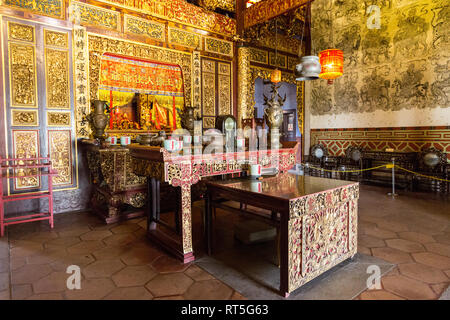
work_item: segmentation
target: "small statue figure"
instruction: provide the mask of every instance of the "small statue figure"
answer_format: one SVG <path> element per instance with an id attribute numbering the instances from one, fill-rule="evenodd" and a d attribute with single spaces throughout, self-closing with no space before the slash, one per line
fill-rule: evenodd
<path id="1" fill-rule="evenodd" d="M 181 119 L 181 124 L 183 129 L 186 129 L 193 134 L 194 128 L 194 123 L 195 119 L 194 114 L 194 108 L 190 106 L 186 106 L 184 109 Z"/>

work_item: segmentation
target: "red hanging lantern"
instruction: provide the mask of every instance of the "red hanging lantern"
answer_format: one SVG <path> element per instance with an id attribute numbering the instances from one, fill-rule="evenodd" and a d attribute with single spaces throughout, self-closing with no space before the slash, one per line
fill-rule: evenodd
<path id="1" fill-rule="evenodd" d="M 328 49 L 320 52 L 319 55 L 320 63 L 322 68 L 321 72 L 318 76 L 323 79 L 327 79 L 329 84 L 333 84 L 333 80 L 343 75 L 343 68 L 344 64 L 343 55 L 343 51 L 338 49 Z"/>

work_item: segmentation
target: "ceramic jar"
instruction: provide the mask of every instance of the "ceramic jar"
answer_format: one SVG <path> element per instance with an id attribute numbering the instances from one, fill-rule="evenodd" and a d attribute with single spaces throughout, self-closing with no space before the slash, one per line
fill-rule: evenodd
<path id="1" fill-rule="evenodd" d="M 319 78 L 319 75 L 321 71 L 321 65 L 319 61 L 319 57 L 317 56 L 303 56 L 301 59 L 301 63 L 296 65 L 296 69 L 295 72 L 296 76 L 296 80 L 300 81 L 309 80 L 314 80 Z"/>

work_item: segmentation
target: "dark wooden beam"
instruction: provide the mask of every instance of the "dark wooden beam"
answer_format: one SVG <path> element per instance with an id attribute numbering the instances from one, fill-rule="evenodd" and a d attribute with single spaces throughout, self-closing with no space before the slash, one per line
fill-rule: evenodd
<path id="1" fill-rule="evenodd" d="M 244 18 L 246 6 L 246 0 L 236 0 L 236 21 L 237 31 L 237 35 L 242 36 L 243 36 L 244 28 Z"/>

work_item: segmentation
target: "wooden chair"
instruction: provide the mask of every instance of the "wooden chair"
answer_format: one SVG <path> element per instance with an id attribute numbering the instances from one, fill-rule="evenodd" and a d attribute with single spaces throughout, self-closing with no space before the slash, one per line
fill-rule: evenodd
<path id="1" fill-rule="evenodd" d="M 361 170 L 363 167 L 363 160 L 364 148 L 357 146 L 351 146 L 345 150 L 345 155 L 340 162 L 339 169 L 345 171 Z M 362 172 L 340 172 L 340 178 L 346 180 L 353 180 L 360 181 L 362 177 Z"/>
<path id="2" fill-rule="evenodd" d="M 448 173 L 447 154 L 433 147 L 422 150 L 419 156 L 419 160 L 417 165 L 417 169 L 418 173 L 429 176 L 435 177 L 441 179 L 448 180 Z M 449 192 L 448 188 L 448 184 L 444 181 L 435 180 L 418 176 L 414 176 L 414 183 L 415 189 L 423 190 L 446 193 Z"/>

